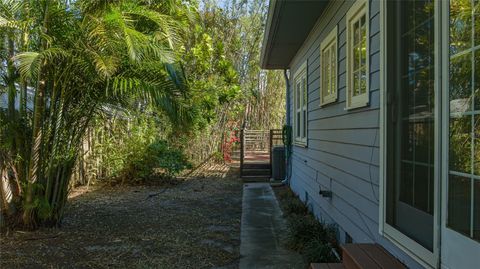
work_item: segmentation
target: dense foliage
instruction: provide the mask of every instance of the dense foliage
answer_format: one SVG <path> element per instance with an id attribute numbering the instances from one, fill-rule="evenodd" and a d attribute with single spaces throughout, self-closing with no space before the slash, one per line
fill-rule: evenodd
<path id="1" fill-rule="evenodd" d="M 157 176 L 170 177 L 222 150 L 226 134 L 243 127 L 268 129 L 281 127 L 284 111 L 283 78 L 281 73 L 260 71 L 258 64 L 264 22 L 266 18 L 266 0 L 257 0 L 224 2 L 187 0 L 118 0 L 80 1 L 56 0 L 0 0 L 0 55 L 2 67 L 0 73 L 0 171 L 1 217 L 6 216 L 12 223 L 32 227 L 42 224 L 57 224 L 61 219 L 70 187 L 79 184 L 87 184 L 93 181 L 119 179 L 123 182 L 143 181 Z"/>
<path id="2" fill-rule="evenodd" d="M 77 175 L 92 179 L 113 181 L 115 183 L 121 182 L 136 183 L 151 179 L 163 177 L 173 177 L 183 170 L 192 166 L 180 147 L 173 147 L 166 139 L 166 135 L 169 131 L 162 127 L 164 125 L 158 116 L 153 116 L 149 113 L 137 114 L 131 113 L 127 115 L 123 115 L 124 119 L 116 117 L 104 118 L 96 118 L 96 125 L 92 129 L 92 133 L 87 133 L 85 142 L 91 144 L 86 146 L 82 161 L 79 165 L 83 172 L 96 172 L 96 174 L 84 175 Z"/>
<path id="3" fill-rule="evenodd" d="M 111 110 L 113 103 L 126 104 L 131 100 L 161 108 L 174 121 L 188 121 L 188 115 L 184 113 L 179 100 L 186 90 L 177 57 L 182 29 L 178 19 L 166 12 L 174 2 L 160 1 L 156 4 L 139 1 L 80 1 L 72 4 L 68 1 L 12 1 L 2 1 L 2 35 L 8 45 L 4 61 L 8 64 L 4 79 L 9 98 L 8 109 L 2 116 L 2 126 L 9 126 L 2 129 L 2 178 L 10 178 L 11 172 L 18 188 L 12 192 L 21 208 L 22 223 L 28 226 L 35 226 L 38 222 L 55 223 L 61 218 L 67 197 L 70 178 L 78 157 L 80 144 L 95 115 Z M 28 94 L 30 88 L 34 93 L 32 108 L 28 107 Z M 14 109 L 18 88 L 20 92 L 20 110 Z"/>

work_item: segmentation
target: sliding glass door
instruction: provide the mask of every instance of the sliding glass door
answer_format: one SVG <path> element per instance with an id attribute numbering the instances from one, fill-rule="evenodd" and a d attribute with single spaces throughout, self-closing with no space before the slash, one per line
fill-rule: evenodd
<path id="1" fill-rule="evenodd" d="M 384 217 L 383 230 L 385 235 L 400 246 L 423 265 L 435 268 L 477 268 L 480 264 L 480 0 L 420 0 L 402 1 L 392 0 L 384 2 L 384 66 L 384 108 L 382 116 L 384 120 L 383 145 L 384 180 L 383 211 Z"/>
<path id="2" fill-rule="evenodd" d="M 388 1 L 387 58 L 388 65 L 387 84 L 387 186 L 386 223 L 391 226 L 429 251 L 433 253 L 434 233 L 434 186 L 436 176 L 434 166 L 435 158 L 435 130 L 436 126 L 435 117 L 436 96 L 435 91 L 435 54 L 434 1 Z"/>
<path id="3" fill-rule="evenodd" d="M 446 157 L 444 163 L 445 167 L 444 186 L 444 215 L 442 227 L 442 264 L 449 268 L 474 268 L 480 264 L 480 0 L 450 0 L 444 5 L 445 15 L 448 19 L 444 26 L 445 40 L 447 50 L 444 56 L 445 60 L 445 84 L 446 94 L 445 98 L 446 124 L 445 136 L 447 141 Z"/>

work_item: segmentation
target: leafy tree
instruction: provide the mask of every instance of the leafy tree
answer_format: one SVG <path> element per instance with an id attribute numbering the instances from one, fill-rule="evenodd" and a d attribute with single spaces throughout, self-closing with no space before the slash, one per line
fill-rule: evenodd
<path id="1" fill-rule="evenodd" d="M 56 224 L 61 220 L 69 189 L 79 170 L 88 170 L 80 174 L 97 174 L 96 179 L 112 177 L 141 178 L 149 177 L 156 168 L 165 169 L 167 174 L 172 175 L 187 167 L 189 162 L 197 163 L 221 150 L 224 134 L 243 127 L 264 129 L 281 127 L 284 112 L 283 75 L 278 72 L 262 72 L 258 65 L 267 9 L 265 0 L 226 1 L 220 7 L 218 2 L 209 0 L 100 0 L 96 1 L 46 0 L 0 0 L 0 64 L 0 95 L 8 95 L 6 107 L 0 109 L 0 208 L 12 219 L 28 227 L 35 227 L 41 224 Z M 84 162 L 97 163 L 86 167 Z M 91 151 L 85 150 L 85 144 L 89 145 Z"/>
<path id="2" fill-rule="evenodd" d="M 187 88 L 179 63 L 178 50 L 183 30 L 182 21 L 167 13 L 178 3 L 171 1 L 81 1 L 75 2 L 54 0 L 20 1 L 9 0 L 1 3 L 2 35 L 14 52 L 3 56 L 10 69 L 4 79 L 9 89 L 9 111 L 1 111 L 2 125 L 11 127 L 2 129 L 2 176 L 13 172 L 20 188 L 16 192 L 21 207 L 22 223 L 27 226 L 35 226 L 41 222 L 55 224 L 61 219 L 68 192 L 69 181 L 79 152 L 79 147 L 86 130 L 94 116 L 110 104 L 124 103 L 132 99 L 160 107 L 175 122 L 189 121 L 189 112 L 184 110 L 180 100 L 186 96 Z M 16 80 L 33 88 L 35 95 L 31 114 L 20 116 L 12 108 L 16 93 Z M 29 45 L 25 46 L 18 37 L 28 35 Z M 20 141 L 10 142 L 15 137 L 20 137 Z M 18 25 L 30 25 L 22 28 Z M 19 116 L 24 120 L 18 121 Z"/>

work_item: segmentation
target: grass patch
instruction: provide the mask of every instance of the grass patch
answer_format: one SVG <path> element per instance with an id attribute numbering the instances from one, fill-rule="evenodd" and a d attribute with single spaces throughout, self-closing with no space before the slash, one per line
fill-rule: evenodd
<path id="1" fill-rule="evenodd" d="M 318 221 L 311 212 L 309 212 L 308 207 L 287 187 L 274 188 L 278 198 L 282 209 L 287 219 L 287 223 L 286 246 L 290 249 L 298 252 L 303 255 L 304 259 L 309 263 L 317 262 L 324 263 L 339 262 L 333 251 L 334 249 L 338 252 L 339 248 L 334 227 Z"/>

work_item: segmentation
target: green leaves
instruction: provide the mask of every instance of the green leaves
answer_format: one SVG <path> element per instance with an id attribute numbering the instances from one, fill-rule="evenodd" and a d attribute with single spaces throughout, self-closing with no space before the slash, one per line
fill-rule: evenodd
<path id="1" fill-rule="evenodd" d="M 17 61 L 19 65 L 19 70 L 22 78 L 27 79 L 37 79 L 42 65 L 53 64 L 66 59 L 71 56 L 68 51 L 61 48 L 50 48 L 39 52 L 26 52 L 20 53 L 14 56 L 14 61 Z"/>
<path id="2" fill-rule="evenodd" d="M 0 28 L 9 28 L 18 29 L 20 25 L 18 21 L 16 21 L 16 16 L 17 18 L 18 13 L 23 6 L 24 2 L 23 1 L 15 0 L 0 0 Z"/>
<path id="3" fill-rule="evenodd" d="M 243 121 L 246 108 L 255 109 L 250 93 L 259 83 L 257 61 L 261 24 L 262 0 L 252 0 L 256 6 L 244 1 L 228 11 L 215 7 L 213 2 L 204 10 L 199 10 L 199 1 L 167 0 L 152 0 L 146 1 L 126 0 L 76 1 L 44 0 L 40 1 L 0 0 L 0 35 L 7 41 L 0 44 L 0 57 L 4 63 L 10 63 L 10 92 L 18 91 L 17 97 L 21 97 L 23 112 L 19 117 L 2 114 L 2 128 L 0 140 L 2 153 L 10 160 L 22 160 L 13 162 L 23 185 L 33 189 L 33 196 L 21 195 L 30 216 L 56 221 L 61 217 L 71 177 L 78 157 L 82 154 L 86 132 L 95 129 L 105 140 L 95 140 L 102 154 L 100 167 L 92 168 L 96 173 L 106 167 L 109 174 L 118 175 L 127 167 L 129 172 L 144 171 L 140 178 L 150 174 L 152 166 L 165 170 L 170 176 L 189 166 L 183 150 L 198 161 L 216 151 L 226 125 L 238 125 Z M 269 87 L 278 91 L 281 85 L 268 82 Z M 271 106 L 272 102 L 266 101 L 258 111 Z M 38 185 L 28 185 L 33 177 Z M 118 125 L 110 130 L 107 124 Z"/>
<path id="4" fill-rule="evenodd" d="M 142 113 L 138 112 L 133 112 L 128 115 L 128 122 L 120 120 L 107 120 L 109 127 L 108 132 L 103 132 L 105 121 L 99 121 L 96 128 L 104 134 L 101 139 L 102 143 L 99 143 L 92 149 L 93 153 L 92 157 L 101 160 L 101 167 L 106 173 L 107 178 L 104 180 L 120 179 L 125 182 L 131 183 L 161 177 L 170 177 L 191 166 L 182 150 L 174 147 L 165 140 L 166 133 L 165 126 L 167 124 L 152 115 L 153 110 L 147 110 Z"/>
<path id="5" fill-rule="evenodd" d="M 156 111 L 148 116 L 161 120 L 178 128 L 185 128 L 192 119 L 188 98 L 190 89 L 180 64 L 181 46 L 185 23 L 173 16 L 181 16 L 173 9 L 162 11 L 160 2 L 124 0 L 118 1 L 76 1 L 72 3 L 56 0 L 32 1 L 16 1 L 0 0 L 0 33 L 7 42 L 2 42 L 0 56 L 5 63 L 13 58 L 12 75 L 13 93 L 17 84 L 25 104 L 27 102 L 27 93 L 34 93 L 33 102 L 28 103 L 33 113 L 23 113 L 22 127 L 8 132 L 0 131 L 8 137 L 2 139 L 2 151 L 13 161 L 21 150 L 23 161 L 15 164 L 22 182 L 27 188 L 22 198 L 25 212 L 23 220 L 29 225 L 39 220 L 58 221 L 62 214 L 75 164 L 82 149 L 86 131 L 91 128 L 93 119 L 101 113 L 106 117 L 105 122 L 118 113 L 123 114 L 124 120 L 132 120 L 131 111 Z M 158 138 L 158 134 L 152 135 L 152 131 L 142 130 L 145 134 L 136 136 L 124 150 L 132 149 L 139 144 L 143 145 L 142 154 L 133 154 L 143 158 L 149 144 Z M 16 113 L 9 113 L 8 123 L 17 122 Z M 110 159 L 116 168 L 119 159 Z M 8 44 L 10 53 L 3 53 Z M 180 1 L 172 4 L 184 7 Z M 128 136 L 122 130 L 114 130 Z M 120 143 L 113 140 L 112 145 Z M 122 156 L 131 156 L 125 152 Z"/>
<path id="6" fill-rule="evenodd" d="M 23 52 L 25 53 L 21 53 L 14 57 L 14 60 L 19 62 L 19 70 L 23 78 L 29 78 L 38 77 L 38 75 L 40 68 L 41 61 L 40 57 L 40 53 L 36 52 Z"/>

